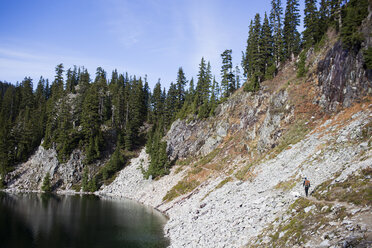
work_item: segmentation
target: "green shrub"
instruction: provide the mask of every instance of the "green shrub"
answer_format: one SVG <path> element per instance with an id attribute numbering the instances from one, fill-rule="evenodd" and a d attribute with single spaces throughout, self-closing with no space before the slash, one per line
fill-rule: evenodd
<path id="1" fill-rule="evenodd" d="M 308 70 L 308 68 L 306 66 L 306 56 L 307 50 L 304 50 L 300 53 L 299 58 L 299 62 L 297 64 L 297 77 L 301 77 L 305 76 Z"/>
<path id="2" fill-rule="evenodd" d="M 259 90 L 259 86 L 258 82 L 254 82 L 256 81 L 254 80 L 250 81 L 247 81 L 244 86 L 244 91 L 247 92 L 257 92 Z"/>
<path id="3" fill-rule="evenodd" d="M 265 80 L 270 80 L 274 78 L 276 71 L 277 68 L 276 67 L 275 63 L 274 63 L 268 67 L 265 73 Z"/>
<path id="4" fill-rule="evenodd" d="M 366 67 L 368 68 L 366 69 L 372 69 L 372 47 L 368 47 L 370 48 L 364 50 L 363 55 Z"/>
<path id="5" fill-rule="evenodd" d="M 50 179 L 50 176 L 49 171 L 45 176 L 43 182 L 43 184 L 41 188 L 45 193 L 50 193 L 52 190 Z"/>
<path id="6" fill-rule="evenodd" d="M 201 159 L 200 160 L 198 163 L 198 165 L 203 166 L 211 162 L 221 150 L 220 148 L 217 148 L 205 156 Z"/>

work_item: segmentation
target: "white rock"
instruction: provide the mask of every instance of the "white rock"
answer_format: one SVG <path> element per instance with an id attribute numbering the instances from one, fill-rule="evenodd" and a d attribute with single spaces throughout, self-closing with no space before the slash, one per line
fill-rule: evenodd
<path id="1" fill-rule="evenodd" d="M 312 210 L 316 208 L 313 204 L 312 206 L 306 207 L 304 210 L 305 213 L 307 213 Z"/>
<path id="2" fill-rule="evenodd" d="M 330 245 L 330 244 L 329 240 L 326 239 L 322 241 L 319 245 L 319 247 L 329 247 Z"/>

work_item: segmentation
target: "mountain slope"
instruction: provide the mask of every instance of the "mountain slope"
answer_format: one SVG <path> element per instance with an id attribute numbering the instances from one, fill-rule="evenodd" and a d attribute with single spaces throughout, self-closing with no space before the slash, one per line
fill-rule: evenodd
<path id="1" fill-rule="evenodd" d="M 358 219 L 371 219 L 371 193 L 367 190 L 363 196 L 368 200 L 359 205 L 342 198 L 342 192 L 337 192 L 331 201 L 318 195 L 331 194 L 333 185 L 339 183 L 348 184 L 350 188 L 359 188 L 353 176 L 370 171 L 372 160 L 371 140 L 372 98 L 371 70 L 364 70 L 362 57 L 341 50 L 338 38 L 333 32 L 329 32 L 328 37 L 321 48 L 308 50 L 306 65 L 308 69 L 307 77 L 297 78 L 295 62 L 288 62 L 274 80 L 263 82 L 260 92 L 255 94 L 238 91 L 217 108 L 215 116 L 204 120 L 191 118 L 174 122 L 165 138 L 169 155 L 173 159 L 179 159 L 170 174 L 157 180 L 150 181 L 142 179 L 131 182 L 131 186 L 124 184 L 125 178 L 132 177 L 128 170 L 140 174 L 141 163 L 131 163 L 112 184 L 103 189 L 101 193 L 129 197 L 164 211 L 170 218 L 165 228 L 166 235 L 171 238 L 171 247 L 239 247 L 244 245 L 262 247 L 326 247 L 330 245 L 359 244 L 365 247 L 371 243 L 371 226 L 366 221 L 356 226 Z M 305 176 L 311 180 L 314 197 L 305 200 L 302 181 Z M 323 226 L 302 226 L 294 220 L 303 218 L 324 220 Z M 368 189 L 372 187 L 369 174 L 359 178 Z M 327 230 L 328 236 L 324 236 L 320 230 Z M 337 78 L 342 84 L 334 84 Z M 364 45 L 369 46 L 370 39 Z M 326 205 L 329 210 L 324 213 Z"/>
<path id="2" fill-rule="evenodd" d="M 163 177 L 147 180 L 143 178 L 142 170 L 148 168 L 149 158 L 144 149 L 137 158 L 132 159 L 130 164 L 122 170 L 112 184 L 102 187 L 98 194 L 127 197 L 157 208 L 170 216 L 164 232 L 171 240 L 171 247 L 238 247 L 247 245 L 261 247 L 317 247 L 348 244 L 367 246 L 371 241 L 371 227 L 368 221 L 357 223 L 359 219 L 369 220 L 371 216 L 371 189 L 372 141 L 372 71 L 365 68 L 361 50 L 372 45 L 370 37 L 372 23 L 371 14 L 363 24 L 362 29 L 366 39 L 357 55 L 344 50 L 336 33 L 329 31 L 321 46 L 307 50 L 306 65 L 308 72 L 305 77 L 297 78 L 296 64 L 300 61 L 288 61 L 273 80 L 263 82 L 259 91 L 255 93 L 248 93 L 240 89 L 218 106 L 213 117 L 202 119 L 193 116 L 174 122 L 164 139 L 167 143 L 167 151 L 170 158 L 176 160 L 170 174 Z M 28 178 L 33 177 L 37 183 L 31 187 L 40 187 L 41 176 L 32 176 L 36 172 L 41 175 L 50 169 L 48 163 L 40 165 L 32 160 L 23 164 L 10 185 L 16 189 L 22 187 Z M 311 180 L 313 196 L 305 200 L 301 181 L 306 176 Z M 366 200 L 358 202 L 352 197 L 345 197 L 348 193 L 352 195 L 361 194 Z M 49 151 L 39 150 L 35 156 L 42 153 L 41 160 L 48 158 Z M 76 177 L 82 175 L 80 169 Z M 74 172 L 68 171 L 64 174 L 68 175 Z M 309 225 L 302 223 L 303 218 Z M 322 224 L 318 226 L 316 219 Z"/>

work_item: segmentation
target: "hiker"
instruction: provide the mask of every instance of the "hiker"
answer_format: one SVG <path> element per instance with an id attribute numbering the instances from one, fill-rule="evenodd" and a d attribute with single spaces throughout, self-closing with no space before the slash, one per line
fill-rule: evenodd
<path id="1" fill-rule="evenodd" d="M 305 186 L 305 192 L 307 198 L 308 196 L 308 191 L 310 186 L 310 182 L 305 176 L 305 179 L 303 183 L 304 188 Z"/>

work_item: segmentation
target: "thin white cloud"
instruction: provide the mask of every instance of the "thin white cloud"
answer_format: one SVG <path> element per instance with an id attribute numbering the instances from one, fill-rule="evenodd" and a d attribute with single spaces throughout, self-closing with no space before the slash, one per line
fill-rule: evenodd
<path id="1" fill-rule="evenodd" d="M 113 65 L 108 61 L 91 57 L 78 57 L 67 54 L 62 55 L 58 53 L 48 53 L 48 55 L 44 54 L 43 51 L 31 51 L 19 47 L 11 49 L 10 48 L 4 49 L 0 49 L 0 80 L 14 83 L 22 81 L 26 76 L 31 77 L 34 81 L 38 80 L 40 76 L 47 78 L 51 81 L 54 79 L 55 71 L 55 66 L 60 63 L 64 64 L 65 69 L 73 67 L 74 65 L 83 66 L 88 69 L 88 70 L 93 80 L 96 68 L 100 66 L 106 70 L 109 77 L 112 70 L 116 68 L 128 71 L 131 73 L 138 73 L 138 71 L 125 65 L 121 64 Z"/>
<path id="2" fill-rule="evenodd" d="M 33 60 L 37 60 L 46 59 L 46 57 L 41 56 L 24 52 L 11 49 L 8 49 L 0 48 L 0 57 L 4 57 L 19 58 L 24 60 L 28 59 Z"/>
<path id="3" fill-rule="evenodd" d="M 228 30 L 228 27 L 223 27 L 224 23 L 220 21 L 223 17 L 218 15 L 221 13 L 219 3 L 216 1 L 194 1 L 191 8 L 189 17 L 193 28 L 193 35 L 195 44 L 195 48 L 193 55 L 190 59 L 190 64 L 197 66 L 203 56 L 206 60 L 211 62 L 212 70 L 218 77 L 220 64 L 220 54 L 229 47 L 223 47 L 228 44 L 229 36 L 222 30 Z"/>

